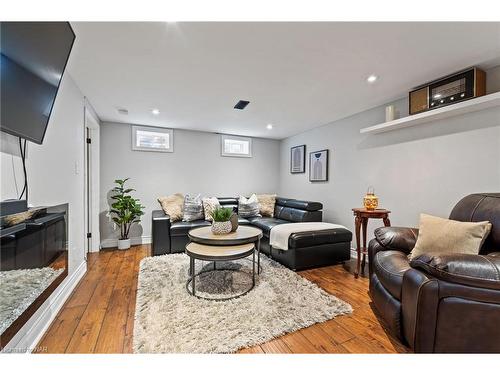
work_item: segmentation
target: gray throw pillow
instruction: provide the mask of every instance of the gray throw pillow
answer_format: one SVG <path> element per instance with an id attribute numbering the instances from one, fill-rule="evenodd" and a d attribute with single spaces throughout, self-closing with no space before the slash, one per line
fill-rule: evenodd
<path id="1" fill-rule="evenodd" d="M 260 217 L 260 209 L 258 200 L 256 195 L 252 193 L 252 196 L 248 199 L 242 196 L 239 197 L 238 208 L 238 212 L 239 216 L 243 218 L 252 217 Z"/>
<path id="2" fill-rule="evenodd" d="M 202 200 L 200 194 L 196 195 L 197 196 L 192 196 L 188 194 L 184 197 L 183 216 L 183 221 L 188 222 L 197 220 L 204 219 L 204 214 Z"/>

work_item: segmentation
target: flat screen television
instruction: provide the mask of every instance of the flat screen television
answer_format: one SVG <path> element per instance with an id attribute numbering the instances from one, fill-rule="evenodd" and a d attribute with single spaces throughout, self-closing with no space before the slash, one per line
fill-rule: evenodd
<path id="1" fill-rule="evenodd" d="M 59 87 L 73 44 L 75 37 L 73 30 L 68 22 L 0 22 L 0 50 L 1 54 L 0 67 L 0 129 L 5 132 L 36 143 L 42 144 Z"/>

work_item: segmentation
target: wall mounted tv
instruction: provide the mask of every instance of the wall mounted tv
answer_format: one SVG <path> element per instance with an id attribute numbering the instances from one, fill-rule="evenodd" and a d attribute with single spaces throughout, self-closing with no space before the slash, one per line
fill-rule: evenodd
<path id="1" fill-rule="evenodd" d="M 73 44 L 75 37 L 73 30 L 68 22 L 0 22 L 0 50 L 1 54 L 0 69 L 0 129 L 5 132 L 42 145 L 48 123 L 60 84 Z"/>

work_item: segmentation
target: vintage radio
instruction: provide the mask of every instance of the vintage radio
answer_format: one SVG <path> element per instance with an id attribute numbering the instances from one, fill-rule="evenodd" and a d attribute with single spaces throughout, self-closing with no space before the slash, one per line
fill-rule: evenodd
<path id="1" fill-rule="evenodd" d="M 409 113 L 410 115 L 452 104 L 462 101 L 485 95 L 486 91 L 486 76 L 485 72 L 477 68 L 470 68 L 470 69 L 453 74 L 416 88 L 409 93 Z"/>

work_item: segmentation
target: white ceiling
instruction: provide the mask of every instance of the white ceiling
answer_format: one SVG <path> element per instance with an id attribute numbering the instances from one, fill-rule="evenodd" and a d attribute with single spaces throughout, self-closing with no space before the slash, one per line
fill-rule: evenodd
<path id="1" fill-rule="evenodd" d="M 485 68 L 500 64 L 500 23 L 235 23 L 79 23 L 72 23 L 77 37 L 68 68 L 70 73 L 94 107 L 102 120 L 281 139 L 405 96 L 410 88 L 469 66 L 480 64 Z M 233 110 L 233 106 L 240 98 L 251 102 L 244 111 Z M 380 76 L 374 85 L 367 84 L 366 77 L 371 74 Z M 117 108 L 128 108 L 129 115 L 118 114 Z M 154 107 L 162 111 L 158 117 L 150 113 Z M 275 125 L 272 130 L 265 129 L 268 123 Z"/>

